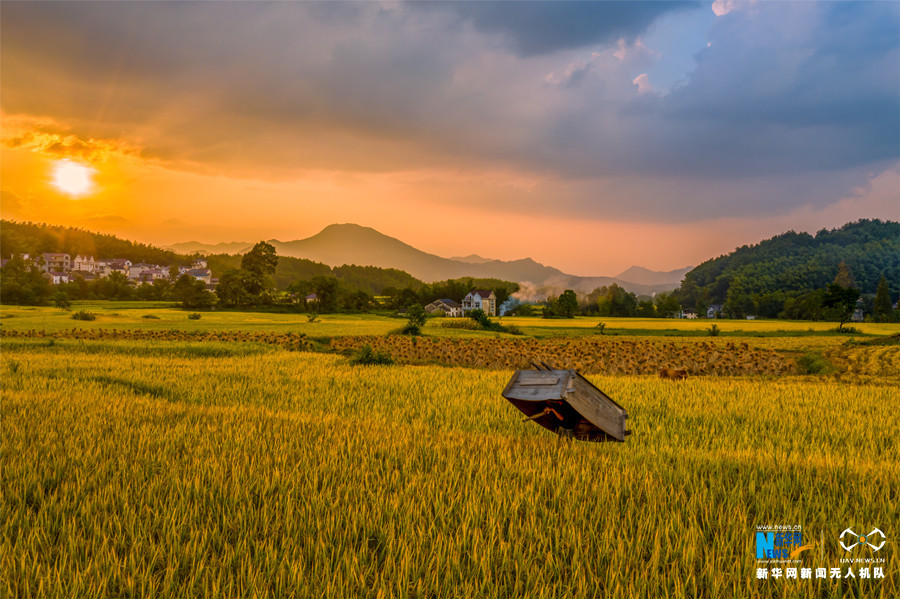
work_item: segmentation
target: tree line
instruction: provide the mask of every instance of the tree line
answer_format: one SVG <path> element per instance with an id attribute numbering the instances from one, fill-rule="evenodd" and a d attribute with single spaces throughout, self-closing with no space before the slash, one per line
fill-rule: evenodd
<path id="1" fill-rule="evenodd" d="M 261 241 L 242 257 L 238 268 L 228 268 L 220 277 L 216 290 L 220 306 L 234 308 L 280 307 L 298 311 L 325 313 L 340 311 L 361 312 L 378 309 L 404 309 L 414 305 L 424 306 L 438 299 L 447 298 L 460 302 L 473 288 L 484 288 L 493 290 L 500 305 L 520 288 L 517 283 L 493 279 L 460 278 L 427 284 L 402 271 L 369 266 L 343 265 L 326 271 L 313 266 L 319 263 L 301 264 L 308 276 L 291 281 L 282 289 L 278 283 L 278 266 L 282 261 L 271 244 Z"/>
<path id="2" fill-rule="evenodd" d="M 133 263 L 142 262 L 153 264 L 180 265 L 186 266 L 191 263 L 192 257 L 161 249 L 150 245 L 124 240 L 112 235 L 96 233 L 76 228 L 26 222 L 4 220 L 0 221 L 0 254 L 5 258 L 25 254 L 33 256 L 45 253 L 68 253 L 73 259 L 78 255 L 109 259 L 117 258 L 130 259 Z"/>
<path id="3" fill-rule="evenodd" d="M 542 304 L 517 303 L 509 308 L 509 314 L 523 316 L 541 315 L 546 318 L 572 318 L 577 315 L 595 317 L 640 317 L 644 318 L 663 317 L 677 317 L 683 308 L 672 293 L 661 293 L 654 296 L 640 296 L 626 290 L 618 284 L 614 283 L 608 286 L 601 286 L 586 294 L 579 295 L 575 291 L 568 289 L 558 296 L 551 296 Z"/>
<path id="4" fill-rule="evenodd" d="M 833 230 L 822 230 L 813 235 L 791 231 L 753 245 L 740 247 L 729 254 L 707 261 L 690 271 L 675 294 L 680 303 L 701 313 L 711 306 L 721 306 L 722 315 L 738 318 L 754 315 L 767 318 L 836 320 L 829 287 L 833 284 L 858 290 L 862 303 L 859 307 L 876 319 L 894 318 L 887 306 L 900 295 L 900 223 L 875 219 L 858 221 Z"/>

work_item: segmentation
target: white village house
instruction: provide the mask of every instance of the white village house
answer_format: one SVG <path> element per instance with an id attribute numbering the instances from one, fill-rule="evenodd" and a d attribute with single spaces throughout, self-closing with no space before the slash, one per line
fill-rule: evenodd
<path id="1" fill-rule="evenodd" d="M 497 316 L 497 299 L 495 293 L 490 290 L 476 290 L 467 294 L 463 300 L 462 305 L 462 312 L 464 316 L 466 312 L 476 309 L 481 309 L 488 315 L 493 316 Z"/>
<path id="2" fill-rule="evenodd" d="M 96 271 L 97 265 L 93 256 L 87 256 L 77 255 L 72 264 L 72 270 L 93 273 Z"/>

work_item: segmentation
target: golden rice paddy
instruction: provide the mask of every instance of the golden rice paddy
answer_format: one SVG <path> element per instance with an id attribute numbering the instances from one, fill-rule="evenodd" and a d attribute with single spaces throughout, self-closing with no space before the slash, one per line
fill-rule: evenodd
<path id="1" fill-rule="evenodd" d="M 3 331 L 0 359 L 2 382 L 0 465 L 0 595 L 12 597 L 830 597 L 896 597 L 900 592 L 896 542 L 900 517 L 900 414 L 897 390 L 897 345 L 837 345 L 819 348 L 838 370 L 830 376 L 796 376 L 794 354 L 739 338 L 418 339 L 362 336 L 332 339 L 331 350 L 348 351 L 366 342 L 390 352 L 400 362 L 392 366 L 354 366 L 340 353 L 314 353 L 303 334 L 271 331 L 113 331 L 88 327 L 74 331 Z M 515 368 L 530 360 L 577 368 L 628 410 L 631 435 L 624 443 L 564 442 L 529 422 L 499 395 Z M 872 559 L 884 559 L 884 579 L 756 580 L 755 531 L 765 524 L 801 524 L 807 545 L 800 566 L 835 568 L 846 555 L 836 539 L 845 528 L 884 530 L 888 544 Z M 686 367 L 693 375 L 685 382 L 660 381 L 653 373 L 661 366 Z"/>

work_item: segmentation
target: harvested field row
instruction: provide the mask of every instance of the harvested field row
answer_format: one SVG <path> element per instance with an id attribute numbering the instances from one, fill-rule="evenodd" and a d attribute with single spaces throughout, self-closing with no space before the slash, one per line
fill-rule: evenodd
<path id="1" fill-rule="evenodd" d="M 312 346 L 305 334 L 293 333 L 277 333 L 234 331 L 211 331 L 197 332 L 174 330 L 108 329 L 74 329 L 51 332 L 36 329 L 21 331 L 2 329 L 2 337 L 48 338 L 94 340 L 161 341 L 224 342 L 246 342 L 279 345 L 289 350 L 298 351 L 310 350 Z"/>
<path id="2" fill-rule="evenodd" d="M 900 345 L 874 345 L 833 349 L 826 353 L 826 357 L 840 370 L 849 374 L 860 376 L 875 376 L 896 379 L 900 374 Z"/>
<path id="3" fill-rule="evenodd" d="M 718 346 L 712 343 L 663 343 L 640 340 L 581 338 L 564 340 L 508 339 L 465 339 L 355 336 L 334 338 L 330 346 L 337 351 L 356 350 L 367 344 L 375 350 L 390 353 L 393 358 L 402 362 L 435 362 L 452 365 L 497 369 L 528 368 L 531 362 L 545 362 L 559 368 L 574 368 L 586 374 L 653 374 L 663 367 L 686 369 L 690 375 L 778 375 L 795 373 L 794 361 L 774 351 L 751 348 L 745 343 Z"/>

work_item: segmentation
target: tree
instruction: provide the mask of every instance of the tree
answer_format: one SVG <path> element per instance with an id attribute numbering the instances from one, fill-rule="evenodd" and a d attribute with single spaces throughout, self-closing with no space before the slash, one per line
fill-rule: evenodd
<path id="1" fill-rule="evenodd" d="M 367 311 L 373 303 L 373 299 L 366 291 L 362 290 L 352 291 L 347 290 L 343 293 L 341 302 L 345 310 L 359 312 Z"/>
<path id="2" fill-rule="evenodd" d="M 107 276 L 98 280 L 95 284 L 96 293 L 99 299 L 122 300 L 130 300 L 134 292 L 130 281 L 124 273 L 120 272 L 112 272 Z"/>
<path id="3" fill-rule="evenodd" d="M 743 277 L 737 276 L 732 280 L 727 293 L 724 308 L 727 313 L 733 318 L 743 318 L 748 315 L 757 313 L 757 307 L 753 299 L 746 291 L 746 285 Z"/>
<path id="4" fill-rule="evenodd" d="M 54 304 L 56 308 L 67 310 L 70 308 L 71 304 L 70 298 L 66 292 L 60 290 L 55 294 L 54 299 Z"/>
<path id="5" fill-rule="evenodd" d="M 886 277 L 882 275 L 877 287 L 874 303 L 874 311 L 876 319 L 880 322 L 889 322 L 893 311 L 890 296 L 889 288 Z"/>
<path id="6" fill-rule="evenodd" d="M 214 304 L 215 298 L 212 293 L 206 290 L 206 285 L 201 281 L 187 274 L 183 274 L 176 282 L 173 287 L 173 294 L 176 300 L 180 301 L 184 309 L 208 309 Z"/>
<path id="7" fill-rule="evenodd" d="M 249 276 L 244 270 L 231 269 L 223 274 L 220 278 L 216 288 L 216 293 L 221 303 L 226 306 L 231 307 L 244 307 L 254 305 L 256 299 L 248 290 L 247 280 Z M 190 275 L 183 275 L 177 280 L 179 282 Z"/>
<path id="8" fill-rule="evenodd" d="M 835 284 L 845 288 L 855 288 L 856 284 L 852 274 L 846 262 L 842 260 L 838 266 L 838 272 L 833 282 Z"/>
<path id="9" fill-rule="evenodd" d="M 635 294 L 628 292 L 623 288 L 614 282 L 612 285 L 595 290 L 600 292 L 599 296 L 597 300 L 598 312 L 600 316 L 620 316 L 625 317 L 630 316 L 634 316 L 637 305 L 637 300 Z"/>
<path id="10" fill-rule="evenodd" d="M 568 318 L 573 318 L 578 309 L 578 300 L 577 296 L 573 290 L 567 289 L 559 297 L 554 304 L 554 309 L 558 315 Z"/>
<path id="11" fill-rule="evenodd" d="M 278 261 L 278 257 L 274 246 L 261 240 L 242 258 L 241 269 L 250 275 L 244 281 L 250 294 L 258 297 L 264 292 L 274 288 L 274 276 Z"/>
<path id="12" fill-rule="evenodd" d="M 310 287 L 317 297 L 317 311 L 324 313 L 332 312 L 337 308 L 340 286 L 340 282 L 336 277 L 322 276 L 315 276 L 310 282 Z"/>
<path id="13" fill-rule="evenodd" d="M 171 293 L 172 284 L 169 280 L 163 279 L 156 279 L 150 284 L 146 284 L 142 285 L 137 288 L 137 297 L 142 300 L 157 301 L 167 299 Z"/>
<path id="14" fill-rule="evenodd" d="M 655 308 L 651 300 L 644 300 L 639 302 L 635 310 L 635 316 L 642 317 L 655 317 Z"/>
<path id="15" fill-rule="evenodd" d="M 386 287 L 382 293 L 389 298 L 388 304 L 390 308 L 399 309 L 408 306 L 414 303 L 418 303 L 420 300 L 419 296 L 414 289 L 409 287 L 402 289 L 398 289 L 391 287 Z"/>
<path id="16" fill-rule="evenodd" d="M 14 256 L 0 272 L 0 301 L 9 304 L 32 305 L 43 305 L 50 299 L 51 289 L 49 281 L 45 279 L 40 268 L 32 262 L 27 262 L 19 256 Z"/>
<path id="17" fill-rule="evenodd" d="M 426 313 L 422 305 L 416 303 L 407 307 L 408 324 L 403 330 L 404 334 L 419 335 L 426 321 Z"/>
<path id="18" fill-rule="evenodd" d="M 832 308 L 835 312 L 836 316 L 839 320 L 839 331 L 842 330 L 843 324 L 849 320 L 856 308 L 856 304 L 861 294 L 857 289 L 850 287 L 844 287 L 835 283 L 831 283 L 827 288 L 823 300 L 823 305 L 827 308 Z"/>
<path id="19" fill-rule="evenodd" d="M 656 297 L 656 310 L 658 316 L 667 318 L 674 317 L 681 310 L 681 306 L 674 294 L 669 294 L 664 292 L 658 294 Z"/>

